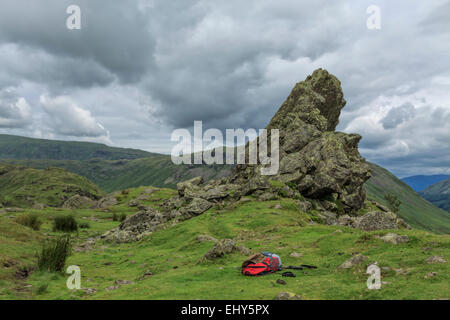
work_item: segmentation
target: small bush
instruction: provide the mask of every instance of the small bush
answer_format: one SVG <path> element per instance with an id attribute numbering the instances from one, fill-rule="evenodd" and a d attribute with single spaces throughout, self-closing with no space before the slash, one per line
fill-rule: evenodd
<path id="1" fill-rule="evenodd" d="M 400 201 L 396 195 L 386 193 L 384 196 L 385 199 L 388 203 L 388 205 L 393 212 L 396 213 L 399 211 L 399 208 L 402 202 Z"/>
<path id="2" fill-rule="evenodd" d="M 37 263 L 38 269 L 42 271 L 57 272 L 62 272 L 65 266 L 66 260 L 71 253 L 71 249 L 72 249 L 70 236 L 66 235 L 55 238 L 52 240 L 46 242 L 43 246 L 40 253 L 38 253 L 37 258 Z"/>
<path id="3" fill-rule="evenodd" d="M 127 217 L 128 216 L 124 213 L 119 214 L 113 213 L 112 219 L 113 221 L 117 221 L 121 222 L 125 220 Z"/>
<path id="4" fill-rule="evenodd" d="M 22 215 L 15 218 L 15 222 L 30 228 L 37 231 L 40 230 L 40 227 L 42 223 L 42 221 L 40 221 L 38 214 L 30 214 L 26 215 Z"/>
<path id="5" fill-rule="evenodd" d="M 54 231 L 73 232 L 78 230 L 78 226 L 77 222 L 73 216 L 72 215 L 68 215 L 66 216 L 59 216 L 54 219 L 53 230 Z"/>
<path id="6" fill-rule="evenodd" d="M 36 290 L 36 295 L 39 295 L 44 293 L 47 292 L 48 286 L 48 284 L 43 284 L 39 286 Z"/>
<path id="7" fill-rule="evenodd" d="M 80 229 L 86 229 L 90 228 L 90 224 L 86 222 L 82 222 L 84 223 L 80 223 L 79 226 Z"/>
<path id="8" fill-rule="evenodd" d="M 338 216 L 339 215 L 344 215 L 345 213 L 344 205 L 343 204 L 340 200 L 336 199 L 335 202 L 335 203 L 337 207 Z"/>

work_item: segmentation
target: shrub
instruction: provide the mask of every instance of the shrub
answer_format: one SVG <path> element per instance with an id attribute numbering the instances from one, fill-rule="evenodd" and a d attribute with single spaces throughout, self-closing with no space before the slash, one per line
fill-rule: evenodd
<path id="1" fill-rule="evenodd" d="M 344 205 L 343 204 L 340 200 L 336 199 L 335 202 L 335 203 L 337 207 L 338 216 L 339 215 L 344 215 L 345 213 Z"/>
<path id="2" fill-rule="evenodd" d="M 41 251 L 37 256 L 37 263 L 38 269 L 42 271 L 57 272 L 62 272 L 65 266 L 66 260 L 71 253 L 71 241 L 70 236 L 64 235 L 48 241 L 43 244 Z"/>
<path id="3" fill-rule="evenodd" d="M 125 220 L 127 217 L 128 216 L 124 213 L 119 214 L 113 213 L 112 219 L 113 221 L 117 221 L 121 222 Z"/>
<path id="4" fill-rule="evenodd" d="M 399 208 L 401 204 L 401 202 L 396 195 L 386 193 L 384 196 L 385 199 L 388 203 L 388 205 L 393 212 L 396 213 L 399 211 Z"/>
<path id="5" fill-rule="evenodd" d="M 86 229 L 90 228 L 90 224 L 86 222 L 82 222 L 84 223 L 80 223 L 79 226 L 80 229 Z"/>
<path id="6" fill-rule="evenodd" d="M 38 214 L 30 214 L 26 215 L 22 215 L 15 218 L 15 222 L 30 228 L 37 231 L 40 230 L 40 227 L 42 223 L 42 221 L 40 221 Z"/>
<path id="7" fill-rule="evenodd" d="M 39 286 L 36 290 L 36 295 L 39 295 L 44 293 L 47 292 L 48 286 L 48 284 L 43 284 Z"/>
<path id="8" fill-rule="evenodd" d="M 78 226 L 77 222 L 73 216 L 72 215 L 68 215 L 66 216 L 59 216 L 54 219 L 53 230 L 54 231 L 73 232 L 78 230 Z"/>

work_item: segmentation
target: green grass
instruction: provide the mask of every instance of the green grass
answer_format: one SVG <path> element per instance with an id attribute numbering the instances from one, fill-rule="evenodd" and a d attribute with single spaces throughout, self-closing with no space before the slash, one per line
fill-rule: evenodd
<path id="1" fill-rule="evenodd" d="M 450 214 L 444 210 L 440 209 L 424 199 L 404 182 L 398 179 L 388 171 L 374 164 L 370 164 L 372 171 L 372 177 L 365 185 L 368 199 L 374 200 L 387 206 L 388 204 L 384 197 L 385 193 L 389 193 L 397 196 L 402 203 L 399 210 L 398 215 L 404 219 L 407 223 L 416 228 L 433 232 L 438 233 L 450 234 Z"/>
<path id="2" fill-rule="evenodd" d="M 234 208 L 217 210 L 211 209 L 198 217 L 161 229 L 139 243 L 116 244 L 99 241 L 88 251 L 75 252 L 68 258 L 67 265 L 77 265 L 81 268 L 82 288 L 95 288 L 97 293 L 90 295 L 81 290 L 73 291 L 66 288 L 67 275 L 36 271 L 19 284 L 7 276 L 0 287 L 0 299 L 22 298 L 41 299 L 271 299 L 280 292 L 289 291 L 300 295 L 305 299 L 429 299 L 448 298 L 450 274 L 448 264 L 426 264 L 426 259 L 432 255 L 438 255 L 450 260 L 450 237 L 417 230 L 394 230 L 397 234 L 408 235 L 410 239 L 408 243 L 396 245 L 385 243 L 376 237 L 390 231 L 365 232 L 351 228 L 310 224 L 313 214 L 300 211 L 294 199 L 284 199 L 265 202 L 251 201 Z M 213 246 L 212 242 L 198 243 L 195 239 L 200 234 L 207 234 L 219 239 L 231 237 L 254 252 L 268 250 L 280 255 L 284 265 L 312 264 L 318 266 L 316 270 L 295 271 L 297 278 L 284 278 L 288 285 L 282 286 L 275 283 L 282 276 L 278 273 L 257 278 L 241 276 L 239 266 L 246 257 L 238 252 L 214 261 L 199 263 L 200 258 Z M 128 202 L 143 193 L 146 188 L 130 189 L 119 195 L 119 204 L 107 212 L 99 210 L 77 210 L 72 213 L 79 222 L 89 222 L 92 228 L 82 229 L 74 240 L 74 246 L 117 226 L 120 222 L 112 221 L 112 212 L 132 214 L 138 209 L 128 206 Z M 9 226 L 6 237 L 0 238 L 0 248 L 7 247 L 7 252 L 0 251 L 0 261 L 14 257 L 23 264 L 29 264 L 32 260 L 32 248 L 39 249 L 41 244 L 38 238 L 27 239 L 25 251 L 20 246 L 22 242 L 14 239 L 23 237 L 23 228 L 4 215 L 0 220 L 0 228 L 5 221 Z M 386 282 L 380 290 L 371 291 L 366 288 L 366 265 L 374 261 L 390 270 L 382 271 L 382 281 Z M 58 215 L 67 215 L 67 210 L 47 209 L 40 212 L 44 222 L 39 233 L 25 229 L 36 237 L 46 233 L 50 237 L 61 235 L 51 231 L 51 220 Z M 357 252 L 368 256 L 368 262 L 351 270 L 337 270 L 338 266 Z M 151 193 L 152 200 L 145 200 L 147 205 L 158 206 L 162 198 L 172 195 L 174 190 L 162 189 Z M 122 285 L 116 290 L 105 290 L 117 280 L 131 280 L 134 284 Z M 438 276 L 430 279 L 424 278 L 428 272 L 438 272 Z M 397 275 L 394 269 L 408 270 L 408 275 Z M 148 269 L 154 275 L 138 280 Z M 33 285 L 28 291 L 19 291 L 19 286 Z M 303 253 L 301 258 L 290 257 L 291 252 Z M 280 203 L 283 209 L 272 209 L 275 203 Z"/>

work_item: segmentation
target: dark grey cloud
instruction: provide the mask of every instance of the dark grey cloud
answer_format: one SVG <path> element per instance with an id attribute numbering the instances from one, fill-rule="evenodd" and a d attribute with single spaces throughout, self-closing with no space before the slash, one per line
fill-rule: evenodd
<path id="1" fill-rule="evenodd" d="M 402 105 L 401 106 L 392 108 L 388 113 L 381 121 L 382 124 L 384 129 L 393 129 L 404 122 L 409 120 L 414 117 L 415 113 L 415 109 L 413 105 L 410 103 L 406 103 Z"/>
<path id="2" fill-rule="evenodd" d="M 0 105 L 0 131 L 50 138 L 69 139 L 87 139 L 169 153 L 171 148 L 170 133 L 173 128 L 193 126 L 193 120 L 202 120 L 205 128 L 264 128 L 294 86 L 318 67 L 326 68 L 341 80 L 347 104 L 341 115 L 339 131 L 362 133 L 361 151 L 369 160 L 380 162 L 398 174 L 448 170 L 449 144 L 448 115 L 450 108 L 450 61 L 447 56 L 450 49 L 449 2 L 440 0 L 420 1 L 348 1 L 250 0 L 246 1 L 174 0 L 170 1 L 134 0 L 113 1 L 63 0 L 3 0 L 0 12 L 0 91 L 12 88 L 17 97 Z M 78 4 L 82 11 L 82 30 L 69 30 L 65 27 L 67 5 Z M 381 30 L 366 29 L 367 7 L 375 3 L 381 7 Z M 401 165 L 402 161 L 408 163 L 408 169 Z"/>
<path id="3" fill-rule="evenodd" d="M 104 78 L 103 74 L 96 76 L 92 81 L 89 75 L 80 80 L 80 73 L 87 70 L 87 66 L 102 73 L 107 70 L 116 76 L 119 81 L 127 82 L 136 82 L 148 71 L 152 64 L 152 55 L 155 39 L 148 34 L 148 16 L 136 7 L 136 2 L 131 0 L 111 1 L 61 0 L 43 0 L 26 2 L 13 0 L 2 0 L 0 15 L 0 42 L 26 47 L 30 47 L 37 52 L 41 50 L 50 55 L 55 61 L 55 65 L 49 67 L 54 70 L 39 69 L 44 76 L 47 72 L 51 78 L 58 74 L 67 82 L 66 74 L 75 73 L 73 85 L 89 86 L 99 84 L 97 77 Z M 66 12 L 68 5 L 78 5 L 81 9 L 81 30 L 67 30 L 66 25 L 66 20 L 69 16 Z M 70 69 L 65 68 L 64 64 L 69 64 Z"/>

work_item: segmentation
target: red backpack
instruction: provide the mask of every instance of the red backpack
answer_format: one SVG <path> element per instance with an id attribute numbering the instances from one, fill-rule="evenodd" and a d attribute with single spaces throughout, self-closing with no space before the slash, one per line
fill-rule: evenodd
<path id="1" fill-rule="evenodd" d="M 281 260 L 279 256 L 275 254 L 268 252 L 262 252 L 253 255 L 247 258 L 242 265 L 242 274 L 249 276 L 259 276 L 275 272 L 281 270 Z"/>

